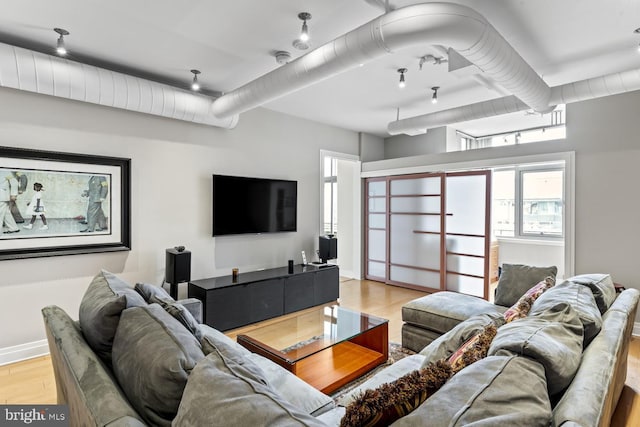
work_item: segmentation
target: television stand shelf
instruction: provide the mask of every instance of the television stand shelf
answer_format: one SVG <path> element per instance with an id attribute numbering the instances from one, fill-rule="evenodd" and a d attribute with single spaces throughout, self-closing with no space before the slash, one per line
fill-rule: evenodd
<path id="1" fill-rule="evenodd" d="M 333 264 L 321 267 L 313 266 L 294 265 L 293 273 L 288 273 L 288 266 L 245 273 L 241 273 L 234 282 L 232 275 L 191 281 L 188 285 L 188 296 L 201 300 L 203 304 L 203 323 L 221 331 L 225 331 L 297 311 L 337 300 L 339 296 L 339 268 Z"/>

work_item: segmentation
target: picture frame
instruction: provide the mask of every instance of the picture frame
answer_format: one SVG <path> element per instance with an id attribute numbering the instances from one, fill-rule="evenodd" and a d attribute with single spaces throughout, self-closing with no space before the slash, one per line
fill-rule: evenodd
<path id="1" fill-rule="evenodd" d="M 4 260 L 121 251 L 131 251 L 131 202 L 130 198 L 131 172 L 131 159 L 82 154 L 35 150 L 0 146 L 0 224 L 2 228 L 0 235 L 0 261 Z"/>

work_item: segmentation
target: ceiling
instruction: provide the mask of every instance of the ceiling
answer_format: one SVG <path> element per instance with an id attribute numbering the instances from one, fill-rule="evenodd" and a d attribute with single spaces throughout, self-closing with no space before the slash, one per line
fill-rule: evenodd
<path id="1" fill-rule="evenodd" d="M 52 29 L 58 26 L 69 31 L 66 42 L 70 58 L 187 88 L 192 76 L 189 70 L 195 68 L 202 72 L 199 79 L 205 93 L 214 94 L 228 92 L 278 67 L 273 54 L 276 50 L 288 50 L 294 59 L 308 51 L 299 51 L 291 45 L 299 34 L 301 23 L 296 14 L 305 11 L 313 14 L 309 24 L 311 50 L 375 18 L 384 12 L 384 0 L 235 0 L 231 1 L 119 0 L 33 0 L 20 2 L 3 0 L 0 22 L 0 41 L 53 53 L 57 36 Z M 640 67 L 640 55 L 637 51 L 640 35 L 633 32 L 640 26 L 640 0 L 492 0 L 454 0 L 460 4 L 470 6 L 483 15 L 548 84 L 552 86 Z M 352 130 L 387 137 L 387 123 L 396 119 L 398 107 L 401 119 L 504 96 L 504 92 L 490 88 L 472 76 L 460 76 L 447 72 L 447 64 L 425 63 L 421 72 L 418 67 L 419 58 L 427 54 L 442 56 L 442 46 L 420 46 L 396 52 L 266 104 L 264 108 Z M 475 136 L 548 124 L 549 118 L 521 113 L 457 124 L 456 128 Z M 406 88 L 399 89 L 397 68 L 407 67 Z M 422 2 L 412 0 L 391 0 L 390 6 L 397 8 Z M 430 102 L 432 86 L 440 86 L 438 105 Z"/>

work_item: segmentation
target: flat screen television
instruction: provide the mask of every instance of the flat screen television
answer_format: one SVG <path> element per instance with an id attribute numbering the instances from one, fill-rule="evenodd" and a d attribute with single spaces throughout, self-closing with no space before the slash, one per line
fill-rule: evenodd
<path id="1" fill-rule="evenodd" d="M 213 174 L 213 236 L 285 232 L 292 232 L 297 231 L 297 181 L 218 175 Z"/>

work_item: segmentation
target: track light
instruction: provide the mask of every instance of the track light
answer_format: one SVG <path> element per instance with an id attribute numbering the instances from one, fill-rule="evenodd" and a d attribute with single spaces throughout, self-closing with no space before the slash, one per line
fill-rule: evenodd
<path id="1" fill-rule="evenodd" d="M 431 100 L 432 104 L 437 104 L 438 100 L 438 97 L 437 92 L 440 87 L 436 86 L 431 88 L 433 91 L 432 98 Z"/>
<path id="2" fill-rule="evenodd" d="M 200 89 L 200 85 L 198 81 L 198 74 L 202 73 L 200 71 L 196 69 L 192 69 L 191 72 L 192 73 L 194 74 L 191 86 L 191 89 L 195 91 L 199 91 Z"/>
<path id="3" fill-rule="evenodd" d="M 303 12 L 298 14 L 298 18 L 304 21 L 303 22 L 303 23 L 299 39 L 304 42 L 307 42 L 309 39 L 309 35 L 308 31 L 307 20 L 311 20 L 311 14 L 306 12 Z"/>
<path id="4" fill-rule="evenodd" d="M 396 71 L 399 73 L 400 73 L 399 86 L 400 89 L 405 88 L 406 85 L 405 80 L 405 76 L 404 76 L 408 71 L 408 69 L 406 68 L 401 68 Z"/>
<path id="5" fill-rule="evenodd" d="M 57 40 L 57 46 L 56 50 L 59 55 L 63 56 L 67 54 L 67 50 L 65 45 L 64 36 L 71 34 L 67 31 L 67 30 L 59 28 L 54 28 L 54 31 L 59 34 L 59 38 Z"/>

